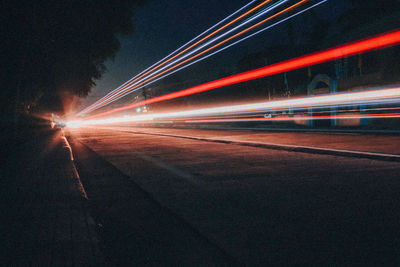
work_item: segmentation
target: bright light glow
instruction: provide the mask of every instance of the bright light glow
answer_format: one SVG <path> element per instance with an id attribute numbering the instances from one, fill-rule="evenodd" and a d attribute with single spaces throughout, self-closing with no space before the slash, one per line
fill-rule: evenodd
<path id="1" fill-rule="evenodd" d="M 369 90 L 365 91 L 350 92 L 317 96 L 290 99 L 238 105 L 232 105 L 217 107 L 167 113 L 149 114 L 133 116 L 126 116 L 114 118 L 91 120 L 81 120 L 68 122 L 68 127 L 76 127 L 86 125 L 106 124 L 111 123 L 136 122 L 163 122 L 157 120 L 166 120 L 181 119 L 212 116 L 218 116 L 235 115 L 245 113 L 256 113 L 294 109 L 320 108 L 324 107 L 328 108 L 352 105 L 370 104 L 400 103 L 400 87 L 392 87 L 390 88 Z M 267 120 L 271 119 L 278 120 L 282 118 L 263 117 L 265 118 L 225 119 L 215 119 L 211 121 L 259 120 Z M 354 115 L 355 116 L 374 116 L 369 114 L 364 115 Z M 205 120 L 196 120 L 196 122 L 205 122 Z M 344 115 L 352 117 L 353 115 Z M 295 118 L 291 117 L 292 121 Z M 313 117 L 306 118 L 315 118 Z"/>
<path id="2" fill-rule="evenodd" d="M 232 118 L 208 119 L 186 120 L 181 121 L 184 123 L 208 123 L 231 122 L 243 122 L 266 121 L 288 121 L 315 120 L 338 119 L 366 119 L 389 118 L 400 118 L 400 113 L 378 113 L 376 114 L 357 114 L 335 115 L 313 116 L 293 116 L 295 117 L 287 116 L 281 117 L 247 118 Z M 114 118 L 110 119 L 96 120 L 91 122 L 87 121 L 76 121 L 68 123 L 67 127 L 75 128 L 84 126 L 95 125 L 100 125 L 122 123 L 127 122 L 131 123 L 152 124 L 171 124 L 175 121 L 167 120 L 159 120 L 155 121 L 151 120 L 128 120 L 121 118 Z"/>
<path id="3" fill-rule="evenodd" d="M 87 125 L 110 124 L 114 123 L 135 122 L 139 122 L 152 121 L 154 117 L 146 115 L 146 117 L 141 116 L 141 115 L 137 116 L 133 116 L 125 115 L 124 116 L 115 118 L 100 119 L 98 120 L 74 121 L 67 122 L 67 127 L 76 128 L 74 127 L 79 127 Z"/>

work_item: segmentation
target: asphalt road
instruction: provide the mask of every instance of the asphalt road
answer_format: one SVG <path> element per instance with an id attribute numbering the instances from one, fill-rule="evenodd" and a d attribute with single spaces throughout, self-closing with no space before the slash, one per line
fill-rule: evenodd
<path id="1" fill-rule="evenodd" d="M 394 136 L 376 136 L 366 135 L 287 133 L 258 133 L 239 131 L 215 131 L 113 127 L 99 129 L 81 128 L 68 130 L 72 139 L 86 146 L 127 176 L 159 203 L 187 222 L 208 240 L 239 262 L 248 266 L 285 265 L 395 265 L 400 262 L 400 193 L 400 163 L 382 160 L 375 160 L 350 156 L 340 156 L 298 152 L 192 139 L 182 137 L 204 137 L 222 140 L 232 139 L 257 142 L 261 141 L 342 149 L 393 154 L 399 154 L 400 137 Z M 89 174 L 92 166 L 85 170 Z M 87 191 L 90 199 L 90 187 Z M 74 153 L 81 153 L 78 148 Z"/>

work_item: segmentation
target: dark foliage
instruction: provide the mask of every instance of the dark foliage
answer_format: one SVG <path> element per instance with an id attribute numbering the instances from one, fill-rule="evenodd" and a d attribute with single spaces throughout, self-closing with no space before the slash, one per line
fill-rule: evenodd
<path id="1" fill-rule="evenodd" d="M 113 58 L 120 46 L 116 34 L 128 34 L 133 32 L 134 28 L 132 21 L 133 9 L 140 0 L 58 0 L 54 1 L 42 0 L 4 0 L 1 5 L 0 35 L 2 40 L 2 48 L 1 97 L 3 110 L 16 110 L 30 112 L 36 105 L 36 110 L 57 111 L 63 112 L 61 98 L 76 96 L 86 96 L 106 69 L 104 64 L 105 60 Z"/>

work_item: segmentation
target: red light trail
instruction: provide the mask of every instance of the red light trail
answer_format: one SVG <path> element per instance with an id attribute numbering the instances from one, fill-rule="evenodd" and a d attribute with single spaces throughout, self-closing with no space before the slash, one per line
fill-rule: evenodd
<path id="1" fill-rule="evenodd" d="M 355 42 L 343 45 L 323 51 L 314 53 L 285 61 L 242 73 L 237 74 L 196 86 L 176 92 L 153 98 L 136 103 L 114 109 L 91 116 L 84 119 L 85 120 L 91 119 L 107 115 L 141 106 L 159 102 L 178 98 L 195 94 L 230 85 L 273 75 L 318 64 L 345 57 L 374 50 L 381 49 L 399 44 L 400 42 L 400 31 L 398 30 L 393 32 L 387 33 L 360 41 Z"/>
<path id="2" fill-rule="evenodd" d="M 183 121 L 186 123 L 201 123 L 234 122 L 238 122 L 242 121 L 244 122 L 249 121 L 247 122 L 254 121 L 282 121 L 305 120 L 314 120 L 337 119 L 360 119 L 383 118 L 400 118 L 400 113 L 378 113 L 376 114 L 354 114 L 332 115 L 328 115 L 306 116 L 289 116 L 270 118 L 238 118 L 216 119 L 209 119 L 187 120 Z"/>
<path id="3" fill-rule="evenodd" d="M 115 123 L 123 123 L 130 122 L 134 123 L 141 122 L 152 122 L 159 123 L 168 120 L 177 120 L 182 122 L 186 120 L 195 120 L 199 122 L 207 122 L 203 120 L 211 119 L 214 121 L 233 121 L 244 117 L 248 120 L 253 120 L 248 116 L 255 117 L 260 120 L 259 115 L 264 113 L 263 117 L 267 118 L 265 113 L 269 113 L 268 118 L 272 118 L 272 112 L 285 112 L 289 110 L 296 111 L 296 119 L 298 116 L 297 110 L 307 110 L 310 108 L 317 109 L 315 113 L 326 113 L 326 111 L 318 111 L 318 108 L 327 109 L 361 105 L 384 105 L 396 103 L 400 103 L 400 87 L 394 86 L 372 88 L 369 90 L 340 93 L 306 97 L 295 98 L 246 104 L 229 105 L 199 109 L 186 110 L 182 111 L 136 115 L 133 116 L 127 115 L 120 117 L 114 117 L 103 119 L 70 121 L 67 124 L 72 127 L 91 125 Z M 388 113 L 389 111 L 394 109 L 398 110 L 398 107 L 386 107 L 384 108 L 369 108 L 368 111 L 380 111 Z M 360 110 L 349 110 L 346 108 L 342 111 L 337 110 L 334 112 L 360 112 Z M 361 114 L 362 117 L 369 114 Z M 364 108 L 364 113 L 368 110 Z M 335 113 L 330 115 L 336 116 Z M 360 116 L 358 114 L 353 116 Z M 281 116 L 277 119 L 283 118 Z"/>

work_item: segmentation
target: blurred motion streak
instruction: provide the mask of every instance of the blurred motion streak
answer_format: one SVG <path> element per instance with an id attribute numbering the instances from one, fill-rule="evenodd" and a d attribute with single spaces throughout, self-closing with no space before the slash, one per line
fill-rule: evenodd
<path id="1" fill-rule="evenodd" d="M 353 114 L 339 115 L 331 116 L 333 115 L 317 116 L 297 116 L 295 117 L 287 116 L 271 118 L 260 117 L 258 118 L 235 118 L 227 119 L 207 119 L 187 120 L 179 121 L 185 123 L 198 123 L 239 122 L 264 121 L 281 121 L 304 120 L 314 120 L 337 119 L 360 119 L 393 118 L 400 118 L 400 113 L 379 113 L 377 114 Z M 145 123 L 154 124 L 172 124 L 176 121 L 168 120 L 134 120 L 126 118 L 110 118 L 108 119 L 98 120 L 90 122 L 86 121 L 73 121 L 68 123 L 68 127 L 74 128 L 89 125 L 99 125 L 121 123 L 125 122 L 147 124 Z"/>
<path id="2" fill-rule="evenodd" d="M 130 88 L 110 97 L 104 101 L 105 102 L 101 105 L 105 105 L 111 102 L 133 90 L 145 84 L 154 79 L 192 60 L 230 41 L 235 38 L 240 36 L 245 33 L 276 17 L 295 8 L 309 0 L 302 0 L 296 4 L 263 20 L 236 34 L 201 52 L 189 58 L 174 65 L 170 64 L 165 67 L 172 65 L 171 67 L 167 69 L 162 71 L 151 77 L 143 81 L 139 81 L 139 83 Z M 96 105 L 88 110 L 90 111 L 96 108 Z M 198 49 L 188 54 L 190 55 Z M 172 63 L 176 63 L 178 60 Z M 215 38 L 219 39 L 220 37 Z M 199 47 L 202 48 L 204 47 Z"/>
<path id="3" fill-rule="evenodd" d="M 393 87 L 391 88 L 379 89 L 333 94 L 274 101 L 246 104 L 224 106 L 209 108 L 176 112 L 151 114 L 131 116 L 126 115 L 120 118 L 112 118 L 93 120 L 80 120 L 68 122 L 68 126 L 75 126 L 90 125 L 110 123 L 135 122 L 146 122 L 167 119 L 172 119 L 212 116 L 217 116 L 236 115 L 246 113 L 253 113 L 270 112 L 285 111 L 291 109 L 324 108 L 360 105 L 376 105 L 400 103 L 400 87 Z M 322 119 L 347 117 L 350 118 L 363 118 L 388 116 L 389 113 L 381 114 L 366 114 L 326 116 L 289 117 L 291 120 L 296 119 L 309 119 L 318 118 Z M 195 122 L 247 120 L 283 120 L 280 116 L 279 118 L 260 118 L 226 119 L 200 120 Z M 390 116 L 398 116 L 398 113 L 390 113 Z"/>
<path id="4" fill-rule="evenodd" d="M 155 64 L 156 66 L 145 72 L 127 83 L 118 89 L 111 92 L 111 93 L 116 94 L 139 79 L 169 62 L 179 56 L 201 43 L 226 28 L 255 11 L 259 9 L 267 4 L 273 0 L 266 0 L 261 3 L 243 14 L 224 25 L 218 29 L 209 34 L 183 50 L 177 54 L 168 59 L 163 62 L 161 61 L 157 66 L 157 63 Z M 91 110 L 91 107 L 94 108 L 98 105 L 96 103 L 102 104 L 104 97 L 92 105 L 79 113 L 83 113 Z M 244 8 L 256 1 L 253 1 L 248 4 L 234 13 L 230 16 L 228 18 L 240 11 Z M 198 35 L 195 39 L 199 37 Z M 101 103 L 97 102 L 101 101 Z M 109 99 L 104 99 L 107 100 Z"/>
<path id="5" fill-rule="evenodd" d="M 222 119 L 217 119 L 195 120 L 187 120 L 183 122 L 188 123 L 200 123 L 223 122 L 228 122 L 251 121 L 283 121 L 300 120 L 304 120 L 339 119 L 361 119 L 384 118 L 400 118 L 400 113 L 383 113 L 379 114 L 369 114 L 365 115 L 361 114 L 353 114 L 339 115 L 331 116 L 333 115 L 319 116 L 302 116 L 292 117 L 288 116 L 272 118 L 244 118 Z"/>
<path id="6" fill-rule="evenodd" d="M 120 99 L 125 96 L 142 88 L 160 80 L 175 73 L 188 67 L 201 61 L 217 54 L 227 49 L 244 41 L 261 33 L 290 19 L 301 14 L 322 4 L 328 1 L 325 0 L 313 5 L 296 13 L 265 27 L 236 41 L 213 52 L 182 66 L 181 67 L 163 75 L 138 87 L 133 88 L 132 87 L 133 91 L 128 90 L 119 96 L 109 102 L 110 103 Z M 91 112 L 95 110 L 103 107 L 103 104 L 92 109 L 91 108 Z"/>
<path id="7" fill-rule="evenodd" d="M 162 59 L 152 65 L 123 84 L 117 88 L 113 90 L 97 101 L 90 106 L 78 113 L 78 115 L 86 112 L 90 107 L 94 106 L 103 101 L 109 96 L 119 92 L 127 86 L 125 85 L 129 85 L 133 82 L 154 69 L 159 67 L 162 65 L 163 61 L 167 59 L 172 56 L 180 50 L 202 36 L 215 28 L 229 19 L 242 11 L 251 5 L 258 1 L 257 0 L 253 0 L 238 10 L 219 22 L 202 33 L 183 45 Z M 222 28 L 215 31 L 207 36 L 203 38 L 195 44 L 190 46 L 196 45 L 200 42 L 204 40 L 221 30 L 222 30 L 223 26 Z M 256 7 L 261 7 L 264 3 L 257 6 L 251 10 L 258 8 Z M 265 1 L 265 5 L 266 3 L 269 1 Z M 245 16 L 244 14 L 240 17 Z M 246 14 L 247 16 L 247 11 Z M 184 52 L 179 52 L 182 53 Z M 170 60 L 173 58 L 169 59 Z"/>
<path id="8" fill-rule="evenodd" d="M 400 43 L 400 31 L 397 30 L 393 32 L 387 33 L 360 41 L 347 44 L 323 51 L 314 53 L 267 66 L 253 70 L 237 74 L 196 86 L 176 92 L 153 98 L 117 108 L 88 117 L 83 120 L 88 120 L 126 110 L 163 101 L 174 99 L 199 93 L 234 84 L 269 76 L 322 63 L 349 56 L 378 49 L 382 49 Z"/>

